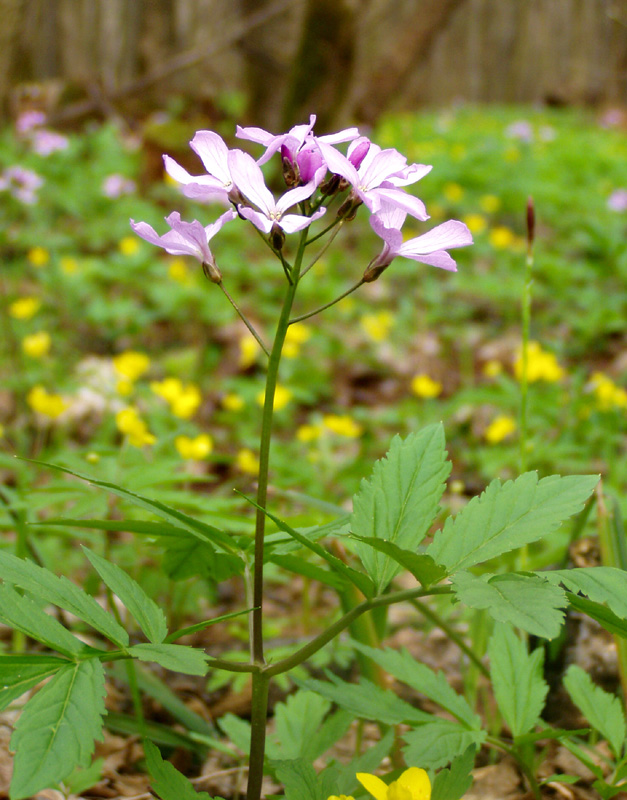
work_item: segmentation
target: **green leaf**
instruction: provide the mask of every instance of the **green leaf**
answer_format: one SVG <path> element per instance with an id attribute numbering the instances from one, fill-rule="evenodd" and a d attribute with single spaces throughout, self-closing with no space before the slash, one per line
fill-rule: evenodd
<path id="1" fill-rule="evenodd" d="M 127 648 L 128 653 L 142 661 L 155 662 L 167 669 L 186 674 L 204 676 L 208 670 L 206 654 L 202 651 L 191 647 L 181 645 L 161 643 L 155 644 L 143 643 Z"/>
<path id="2" fill-rule="evenodd" d="M 119 532 L 127 532 L 150 536 L 175 537 L 189 535 L 184 528 L 158 522 L 135 520 L 108 520 L 61 518 L 51 518 L 41 522 L 29 523 L 33 526 L 56 526 L 71 527 Z"/>
<path id="3" fill-rule="evenodd" d="M 573 701 L 581 711 L 592 727 L 596 729 L 609 743 L 616 758 L 620 759 L 626 735 L 625 717 L 619 698 L 605 691 L 600 687 L 594 684 L 591 678 L 583 669 L 573 664 L 567 670 L 563 683 Z"/>
<path id="4" fill-rule="evenodd" d="M 134 717 L 109 711 L 106 718 L 106 729 L 125 735 L 140 737 L 145 734 L 153 741 L 171 748 L 181 748 L 202 755 L 206 754 L 207 746 L 202 742 L 203 738 L 202 734 L 193 733 L 191 736 L 181 730 L 179 725 L 174 727 L 169 722 L 167 725 L 145 720 L 141 723 Z"/>
<path id="5" fill-rule="evenodd" d="M 0 585 L 0 620 L 9 626 L 42 643 L 51 649 L 70 657 L 75 657 L 89 650 L 88 646 L 76 638 L 62 625 L 54 618 L 46 613 L 29 597 L 21 595 L 8 585 Z"/>
<path id="6" fill-rule="evenodd" d="M 483 562 L 546 536 L 570 516 L 580 511 L 598 481 L 598 476 L 551 476 L 538 481 L 537 472 L 527 472 L 514 481 L 509 481 L 502 485 L 498 480 L 493 481 L 480 496 L 473 498 L 457 516 L 448 518 L 442 530 L 437 532 L 427 550 L 437 563 L 444 565 L 450 574 Z"/>
<path id="7" fill-rule="evenodd" d="M 274 553 L 270 556 L 269 560 L 287 571 L 305 576 L 310 579 L 315 580 L 325 585 L 330 586 L 337 591 L 343 591 L 347 586 L 347 581 L 340 575 L 303 559 L 304 558 L 295 555 L 287 554 L 282 555 Z"/>
<path id="8" fill-rule="evenodd" d="M 170 634 L 165 640 L 167 643 L 171 643 L 184 636 L 195 633 L 221 621 L 251 613 L 253 609 L 250 608 L 239 611 L 233 612 L 209 619 L 181 629 Z"/>
<path id="9" fill-rule="evenodd" d="M 566 596 L 572 608 L 593 618 L 610 633 L 627 638 L 627 621 L 618 617 L 604 605 L 597 603 L 573 593 L 567 591 Z"/>
<path id="10" fill-rule="evenodd" d="M 303 546 L 313 552 L 328 563 L 330 567 L 340 575 L 346 578 L 352 583 L 367 597 L 373 597 L 374 587 L 369 577 L 345 564 L 342 560 L 334 556 L 318 543 L 311 540 L 298 531 L 292 528 L 283 520 L 264 509 L 262 509 L 267 517 L 273 521 L 279 529 L 288 534 Z M 245 498 L 259 510 L 260 506 L 249 498 Z"/>
<path id="11" fill-rule="evenodd" d="M 515 738 L 527 733 L 533 729 L 539 721 L 549 687 L 543 677 L 544 650 L 538 646 L 532 653 L 528 653 L 526 644 L 517 636 L 511 626 L 503 624 L 497 624 L 491 637 L 488 649 L 490 661 L 490 672 L 495 696 L 502 714 Z"/>
<path id="12" fill-rule="evenodd" d="M 361 679 L 358 684 L 347 683 L 329 673 L 330 682 L 311 679 L 298 681 L 299 685 L 309 689 L 334 702 L 339 706 L 346 709 L 362 719 L 373 720 L 388 725 L 394 725 L 406 722 L 411 723 L 426 722 L 430 720 L 432 716 L 415 708 L 388 690 L 384 689 L 365 679 Z"/>
<path id="13" fill-rule="evenodd" d="M 62 666 L 67 665 L 68 661 L 53 656 L 33 654 L 27 655 L 0 654 L 0 711 L 4 710 L 9 704 L 42 681 L 57 672 Z"/>
<path id="14" fill-rule="evenodd" d="M 16 751 L 10 794 L 11 800 L 22 800 L 63 780 L 77 767 L 89 766 L 94 748 L 94 740 L 101 740 L 102 716 L 106 713 L 103 699 L 105 695 L 104 668 L 98 659 L 90 659 L 61 667 L 54 677 L 28 701 L 16 725 L 11 741 L 11 748 Z"/>
<path id="15" fill-rule="evenodd" d="M 560 589 L 533 575 L 524 575 L 515 573 L 494 575 L 490 574 L 475 576 L 468 572 L 459 572 L 452 580 L 453 590 L 460 601 L 471 608 L 484 609 L 497 621 L 510 623 L 534 635 L 550 639 L 558 635 L 562 624 L 564 615 L 562 610 L 567 604 L 566 596 Z"/>
<path id="16" fill-rule="evenodd" d="M 192 783 L 169 762 L 163 759 L 159 750 L 151 741 L 144 740 L 143 744 L 148 770 L 151 776 L 151 789 L 163 800 L 212 800 L 207 792 L 196 792 Z"/>
<path id="17" fill-rule="evenodd" d="M 386 540 L 405 550 L 415 551 L 425 536 L 439 509 L 439 503 L 451 466 L 446 460 L 444 433 L 440 423 L 411 434 L 404 440 L 396 435 L 385 458 L 376 462 L 370 480 L 362 480 L 360 491 L 354 496 L 351 529 L 356 536 Z M 381 593 L 400 570 L 398 565 L 390 556 L 358 543 L 355 548 L 367 572 L 375 584 L 377 593 Z"/>
<path id="18" fill-rule="evenodd" d="M 353 795 L 358 785 L 356 778 L 356 772 L 374 773 L 389 754 L 395 742 L 395 729 L 390 727 L 383 737 L 375 744 L 366 748 L 364 752 L 349 763 L 341 766 L 335 782 L 335 795 Z"/>
<path id="19" fill-rule="evenodd" d="M 473 711 L 464 697 L 456 693 L 449 683 L 444 672 L 440 671 L 436 673 L 424 664 L 418 661 L 406 650 L 378 649 L 367 646 L 357 642 L 353 642 L 354 647 L 365 654 L 398 680 L 406 684 L 435 702 L 447 711 L 466 727 L 478 730 L 481 726 L 481 719 Z"/>
<path id="20" fill-rule="evenodd" d="M 477 750 L 476 746 L 470 745 L 463 754 L 453 759 L 450 769 L 441 769 L 434 779 L 432 787 L 431 800 L 460 800 L 469 790 L 473 782 L 472 771 Z"/>
<path id="21" fill-rule="evenodd" d="M 299 689 L 296 693 L 289 695 L 284 703 L 278 703 L 275 709 L 276 740 L 280 745 L 280 757 L 284 759 L 294 759 L 307 756 L 311 740 L 322 723 L 331 706 L 329 701 L 312 692 Z"/>
<path id="22" fill-rule="evenodd" d="M 363 543 L 385 554 L 410 573 L 426 588 L 438 582 L 447 575 L 445 568 L 435 563 L 432 557 L 426 554 L 418 554 L 404 549 L 389 541 L 370 537 L 354 537 Z"/>
<path id="23" fill-rule="evenodd" d="M 167 635 L 167 623 L 163 612 L 157 605 L 144 591 L 139 584 L 118 566 L 110 562 L 83 546 L 83 551 L 104 582 L 119 599 L 133 616 L 148 639 L 155 644 L 163 641 Z"/>
<path id="24" fill-rule="evenodd" d="M 487 732 L 483 730 L 470 730 L 451 720 L 441 719 L 432 717 L 430 722 L 416 727 L 412 730 L 403 734 L 403 738 L 407 744 L 403 749 L 404 757 L 407 764 L 419 764 L 422 768 L 434 770 L 449 763 L 454 759 L 465 754 L 469 747 L 474 746 L 478 749 L 483 743 L 487 736 Z"/>
<path id="25" fill-rule="evenodd" d="M 34 595 L 71 613 L 88 624 L 118 646 L 123 647 L 129 643 L 128 634 L 121 625 L 97 603 L 95 599 L 65 577 L 60 577 L 28 560 L 21 559 L 5 551 L 0 551 L 0 577 L 7 582 L 17 585 Z"/>
<path id="26" fill-rule="evenodd" d="M 157 544 L 164 548 L 163 569 L 172 580 L 183 580 L 196 575 L 219 582 L 243 571 L 244 564 L 241 558 L 233 554 L 217 552 L 211 544 L 200 540 L 186 531 L 182 531 L 182 536 L 167 536 L 159 537 Z"/>
<path id="27" fill-rule="evenodd" d="M 32 463 L 73 476 L 105 490 L 151 512 L 162 519 L 175 525 L 181 526 L 202 540 L 212 542 L 221 547 L 227 552 L 233 552 L 234 546 L 231 538 L 227 533 L 187 515 L 160 502 L 129 491 L 113 483 L 99 480 L 61 466 L 31 459 Z"/>
<path id="28" fill-rule="evenodd" d="M 318 777 L 311 763 L 304 759 L 298 759 L 286 760 L 275 762 L 274 767 L 277 778 L 284 786 L 286 800 L 326 800 L 327 794 L 323 799 L 322 788 L 319 783 Z"/>
<path id="29" fill-rule="evenodd" d="M 553 583 L 562 584 L 572 592 L 580 592 L 596 603 L 605 603 L 612 612 L 622 619 L 627 619 L 627 571 L 612 567 L 600 567 L 578 568 L 541 572 L 537 574 Z"/>
<path id="30" fill-rule="evenodd" d="M 72 773 L 64 779 L 64 785 L 74 795 L 79 796 L 97 784 L 102 778 L 102 774 L 105 762 L 105 758 L 99 758 L 94 760 L 90 766 L 84 769 L 75 769 Z"/>

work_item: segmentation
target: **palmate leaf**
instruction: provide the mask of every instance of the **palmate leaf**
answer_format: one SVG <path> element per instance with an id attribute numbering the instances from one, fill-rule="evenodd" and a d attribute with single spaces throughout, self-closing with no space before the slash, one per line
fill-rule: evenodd
<path id="1" fill-rule="evenodd" d="M 62 667 L 68 663 L 67 661 L 53 656 L 34 654 L 26 655 L 0 654 L 0 711 L 4 710 L 9 704 L 43 680 L 54 674 Z"/>
<path id="2" fill-rule="evenodd" d="M 204 676 L 208 670 L 206 654 L 202 651 L 188 646 L 164 643 L 142 643 L 126 649 L 128 653 L 142 661 L 158 663 L 165 668 L 177 672 L 181 672 L 185 674 Z"/>
<path id="3" fill-rule="evenodd" d="M 438 423 L 411 434 L 404 440 L 397 436 L 393 439 L 386 457 L 376 462 L 370 480 L 362 480 L 360 491 L 354 496 L 351 529 L 357 537 L 384 539 L 405 550 L 414 552 L 425 536 L 439 509 L 439 503 L 451 466 L 446 457 L 443 427 Z M 398 563 L 389 556 L 361 543 L 357 543 L 355 548 L 366 570 L 375 584 L 378 593 L 383 592 L 392 579 L 400 570 Z"/>
<path id="4" fill-rule="evenodd" d="M 321 725 L 331 706 L 329 701 L 312 692 L 304 690 L 299 690 L 287 698 L 284 703 L 277 704 L 275 711 L 276 734 L 273 738 L 280 748 L 280 758 L 289 759 L 308 756 L 309 745 Z"/>
<path id="5" fill-rule="evenodd" d="M 47 602 L 55 605 L 71 613 L 88 624 L 118 646 L 123 647 L 129 643 L 128 632 L 90 596 L 81 588 L 64 577 L 60 577 L 28 560 L 21 559 L 7 552 L 0 550 L 0 576 L 3 580 L 16 585 Z"/>
<path id="6" fill-rule="evenodd" d="M 452 588 L 460 601 L 471 608 L 484 609 L 497 621 L 510 623 L 534 635 L 550 639 L 558 635 L 564 616 L 563 608 L 568 604 L 566 596 L 559 588 L 536 576 L 513 573 L 495 575 L 487 574 L 477 576 L 463 571 L 456 574 L 452 580 Z"/>
<path id="7" fill-rule="evenodd" d="M 406 650 L 376 649 L 354 641 L 354 647 L 365 654 L 398 680 L 406 684 L 435 702 L 447 711 L 466 727 L 470 729 L 480 729 L 482 720 L 473 711 L 464 697 L 456 693 L 449 683 L 443 671 L 435 672 L 424 664 L 418 661 Z"/>
<path id="8" fill-rule="evenodd" d="M 93 753 L 95 739 L 101 739 L 102 717 L 106 713 L 103 699 L 105 694 L 104 669 L 99 659 L 89 659 L 61 667 L 51 680 L 28 701 L 17 723 L 11 741 L 11 748 L 16 751 L 10 794 L 11 800 L 21 800 L 61 781 L 77 767 L 87 766 Z"/>
<path id="9" fill-rule="evenodd" d="M 284 786 L 286 800 L 325 800 L 328 796 L 323 789 L 316 771 L 310 762 L 302 758 L 277 761 L 273 765 L 277 778 Z"/>
<path id="10" fill-rule="evenodd" d="M 564 685 L 574 703 L 581 711 L 593 728 L 600 732 L 609 743 L 617 760 L 621 758 L 626 735 L 626 728 L 625 717 L 620 700 L 617 696 L 611 694 L 594 684 L 591 678 L 583 669 L 573 664 L 568 669 L 564 678 Z"/>
<path id="11" fill-rule="evenodd" d="M 31 638 L 44 644 L 49 648 L 70 657 L 75 657 L 89 650 L 88 646 L 75 637 L 53 617 L 46 613 L 29 597 L 21 595 L 11 587 L 7 585 L 0 585 L 0 621 Z"/>
<path id="12" fill-rule="evenodd" d="M 127 490 L 122 487 L 110 482 L 98 480 L 90 476 L 79 473 L 58 465 L 31 459 L 32 463 L 76 477 L 126 500 L 137 506 L 145 509 L 175 526 L 182 527 L 204 541 L 212 542 L 227 552 L 233 552 L 235 548 L 231 537 L 226 533 L 206 523 L 202 522 L 158 501 Z"/>
<path id="13" fill-rule="evenodd" d="M 138 583 L 119 567 L 94 553 L 84 546 L 83 551 L 104 582 L 119 599 L 133 616 L 148 639 L 154 643 L 163 642 L 167 635 L 167 625 L 164 613 L 144 591 Z"/>
<path id="14" fill-rule="evenodd" d="M 465 569 L 542 538 L 554 530 L 570 516 L 580 511 L 598 481 L 598 476 L 552 476 L 539 480 L 536 472 L 527 472 L 514 481 L 509 481 L 502 485 L 498 480 L 493 481 L 480 496 L 473 498 L 457 516 L 448 518 L 442 530 L 436 533 L 426 552 L 438 563 L 444 565 L 450 574 Z"/>
<path id="15" fill-rule="evenodd" d="M 518 737 L 531 731 L 539 721 L 549 687 L 543 677 L 544 650 L 538 646 L 532 653 L 528 653 L 526 644 L 518 637 L 511 626 L 503 624 L 497 624 L 489 642 L 490 672 L 494 693 L 501 712 L 514 737 Z"/>
<path id="16" fill-rule="evenodd" d="M 144 750 L 146 758 L 146 764 L 151 777 L 151 787 L 154 793 L 162 800 L 212 800 L 207 792 L 196 792 L 192 783 L 169 762 L 163 759 L 159 750 L 151 741 L 144 740 Z"/>
<path id="17" fill-rule="evenodd" d="M 435 769 L 444 766 L 463 754 L 472 746 L 479 748 L 487 738 L 487 732 L 483 730 L 470 730 L 454 721 L 432 717 L 429 722 L 418 726 L 408 732 L 403 734 L 403 738 L 407 744 L 403 749 L 405 760 L 407 764 L 420 764 L 423 769 Z"/>

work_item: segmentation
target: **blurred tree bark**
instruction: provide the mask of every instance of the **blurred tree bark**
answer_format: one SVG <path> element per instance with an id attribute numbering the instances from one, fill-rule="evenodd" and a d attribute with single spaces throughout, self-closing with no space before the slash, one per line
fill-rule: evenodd
<path id="1" fill-rule="evenodd" d="M 6 102 L 9 95 L 9 91 L 12 81 L 11 69 L 14 59 L 14 52 L 17 44 L 19 24 L 24 0 L 0 0 L 0 17 L 2 21 L 0 28 L 0 98 Z M 9 110 L 4 102 L 5 107 L 0 109 L 0 116 Z"/>
<path id="2" fill-rule="evenodd" d="M 350 0 L 307 0 L 299 46 L 293 61 L 283 108 L 282 129 L 288 129 L 296 123 L 306 121 L 310 113 L 317 113 L 317 131 L 323 133 L 331 130 L 337 120 L 354 76 L 355 57 L 357 44 L 356 15 L 360 4 Z"/>

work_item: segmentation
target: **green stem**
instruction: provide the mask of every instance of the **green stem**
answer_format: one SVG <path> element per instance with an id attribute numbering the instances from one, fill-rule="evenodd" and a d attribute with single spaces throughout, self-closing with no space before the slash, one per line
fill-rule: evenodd
<path id="1" fill-rule="evenodd" d="M 527 251 L 522 302 L 522 340 L 520 385 L 521 391 L 520 420 L 520 464 L 521 472 L 525 472 L 527 468 L 528 405 L 528 352 L 530 332 L 532 274 L 534 261 L 533 256 L 533 250 L 530 245 Z"/>
<path id="2" fill-rule="evenodd" d="M 220 288 L 236 312 L 260 346 L 266 355 L 269 356 L 269 352 L 266 346 L 260 336 L 247 318 L 243 313 L 230 294 L 224 286 L 222 280 L 218 284 Z"/>
<path id="3" fill-rule="evenodd" d="M 358 289 L 364 282 L 363 277 L 359 282 L 339 296 L 332 301 L 310 312 L 289 320 L 289 324 L 293 324 L 309 318 L 325 310 L 334 305 Z"/>
<path id="4" fill-rule="evenodd" d="M 272 431 L 274 399 L 282 350 L 289 323 L 289 319 L 298 283 L 306 241 L 306 231 L 303 231 L 290 277 L 292 281 L 287 288 L 268 364 L 260 441 L 256 521 L 255 530 L 253 581 L 253 610 L 251 618 L 251 663 L 260 667 L 264 666 L 263 627 L 263 565 L 265 530 L 265 510 L 267 499 L 269 460 Z M 261 670 L 253 673 L 252 686 L 252 727 L 247 800 L 260 800 L 264 761 L 268 687 L 268 678 Z"/>
<path id="5" fill-rule="evenodd" d="M 302 270 L 301 277 L 302 277 L 313 267 L 324 254 L 335 238 L 338 234 L 344 222 L 342 218 L 338 224 L 335 231 L 332 234 L 319 252 L 303 271 Z"/>

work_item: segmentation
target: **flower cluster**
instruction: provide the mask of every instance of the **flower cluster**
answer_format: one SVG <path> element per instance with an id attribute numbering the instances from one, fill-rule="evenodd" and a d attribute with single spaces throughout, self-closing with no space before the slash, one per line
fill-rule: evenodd
<path id="1" fill-rule="evenodd" d="M 298 125 L 285 134 L 275 135 L 261 129 L 237 127 L 236 136 L 266 148 L 258 161 L 241 149 L 230 149 L 217 132 L 198 131 L 190 143 L 207 172 L 193 176 L 169 156 L 163 156 L 168 177 L 180 184 L 185 195 L 202 202 L 217 202 L 231 207 L 212 224 L 204 227 L 200 221 L 185 222 L 177 211 L 165 218 L 171 230 L 160 236 L 148 223 L 131 221 L 132 228 L 141 237 L 175 255 L 191 255 L 198 259 L 210 280 L 221 285 L 222 277 L 209 246 L 211 240 L 225 224 L 238 218 L 249 221 L 262 235 L 275 253 L 281 254 L 286 235 L 307 229 L 312 223 L 330 212 L 332 204 L 336 203 L 335 216 L 326 229 L 351 221 L 362 205 L 369 212 L 371 228 L 383 241 L 381 252 L 373 258 L 363 274 L 362 283 L 375 281 L 396 257 L 404 257 L 448 270 L 455 270 L 457 266 L 447 250 L 473 243 L 471 233 L 464 223 L 452 220 L 442 223 L 426 233 L 404 241 L 401 229 L 408 214 L 421 222 L 429 218 L 423 202 L 405 190 L 430 172 L 431 166 L 407 163 L 407 159 L 395 149 L 382 149 L 352 127 L 333 134 L 318 136 L 313 133 L 316 117 L 312 114 L 308 124 Z M 266 186 L 261 166 L 276 154 L 280 156 L 287 190 L 278 200 Z M 346 155 L 336 146 L 348 142 Z"/>

